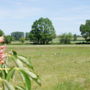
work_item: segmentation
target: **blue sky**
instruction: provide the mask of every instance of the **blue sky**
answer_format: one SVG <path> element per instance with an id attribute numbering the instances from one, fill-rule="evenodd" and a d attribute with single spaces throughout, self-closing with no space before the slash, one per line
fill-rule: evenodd
<path id="1" fill-rule="evenodd" d="M 87 19 L 90 19 L 90 0 L 0 0 L 0 29 L 1 29 L 7 34 L 9 34 L 14 31 L 18 31 L 29 32 L 31 30 L 31 26 L 35 20 L 40 18 L 41 17 L 47 17 L 52 20 L 54 26 L 57 34 L 61 34 L 67 32 L 71 32 L 73 33 L 80 34 L 79 30 L 80 24 L 84 24 Z"/>

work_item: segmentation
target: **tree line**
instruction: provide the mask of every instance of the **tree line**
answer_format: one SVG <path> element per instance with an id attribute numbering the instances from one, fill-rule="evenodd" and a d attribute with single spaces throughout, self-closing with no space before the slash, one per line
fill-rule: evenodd
<path id="1" fill-rule="evenodd" d="M 51 20 L 47 18 L 42 18 L 42 17 L 40 18 L 34 22 L 33 23 L 32 28 L 31 26 L 31 31 L 29 32 L 25 32 L 27 33 L 16 31 L 18 32 L 13 32 L 9 35 L 5 35 L 3 31 L 4 30 L 0 30 L 0 36 L 4 35 L 5 37 L 5 43 L 8 44 L 12 42 L 13 41 L 21 41 L 23 43 L 27 40 L 34 44 L 48 44 L 54 39 L 57 37 L 55 29 Z M 85 24 L 81 24 L 80 27 L 80 31 L 83 38 L 85 39 L 86 43 L 90 42 L 90 20 L 86 20 L 86 23 Z M 75 33 L 74 35 L 71 33 L 65 33 L 63 34 L 58 36 L 59 40 L 61 44 L 70 44 L 72 40 L 75 41 L 77 41 L 77 37 L 78 37 Z"/>

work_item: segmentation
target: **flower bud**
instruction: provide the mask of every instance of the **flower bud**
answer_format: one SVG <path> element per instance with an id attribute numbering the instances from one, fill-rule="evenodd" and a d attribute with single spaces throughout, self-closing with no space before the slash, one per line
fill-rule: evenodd
<path id="1" fill-rule="evenodd" d="M 6 56 L 4 50 L 5 52 L 6 46 L 0 46 L 0 64 L 4 64 L 5 62 L 5 58 Z"/>
<path id="2" fill-rule="evenodd" d="M 0 46 L 0 51 L 2 49 L 6 49 L 6 46 Z"/>
<path id="3" fill-rule="evenodd" d="M 0 60 L 0 64 L 4 64 L 5 62 L 3 59 L 1 62 Z"/>

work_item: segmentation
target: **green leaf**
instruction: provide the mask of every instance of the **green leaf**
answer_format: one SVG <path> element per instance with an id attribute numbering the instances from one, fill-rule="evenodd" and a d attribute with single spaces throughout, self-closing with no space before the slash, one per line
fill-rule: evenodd
<path id="1" fill-rule="evenodd" d="M 8 67 L 5 63 L 4 68 L 6 68 L 5 71 L 7 75 L 8 71 L 7 69 Z"/>
<path id="2" fill-rule="evenodd" d="M 6 79 L 6 80 L 10 81 L 9 80 L 13 78 L 15 72 L 15 68 L 11 68 L 8 72 Z"/>
<path id="3" fill-rule="evenodd" d="M 23 68 L 23 69 L 30 77 L 32 79 L 38 84 L 41 85 L 40 79 L 39 76 L 34 73 L 30 71 L 26 68 Z"/>
<path id="4" fill-rule="evenodd" d="M 18 56 L 16 52 L 13 51 L 13 56 L 12 56 L 16 64 L 19 69 L 19 70 L 22 74 L 24 80 L 26 84 L 25 84 L 27 88 L 26 89 L 26 90 L 30 90 L 31 86 L 30 85 L 31 85 L 31 81 L 29 80 L 33 79 L 36 83 L 38 83 L 40 86 L 41 84 L 39 76 L 32 72 L 33 70 L 31 72 L 29 68 L 33 69 L 33 67 L 31 63 L 30 63 L 28 59 L 22 56 Z M 7 77 L 9 78 L 13 75 L 14 71 L 12 70 L 11 69 L 10 76 Z M 25 65 L 29 67 L 30 68 L 25 67 Z M 29 83 L 29 86 L 28 84 Z"/>
<path id="5" fill-rule="evenodd" d="M 26 58 L 22 56 L 18 56 L 19 60 L 25 64 L 30 68 L 33 69 L 33 67 L 29 60 Z"/>
<path id="6" fill-rule="evenodd" d="M 22 62 L 18 59 L 15 60 L 17 66 L 21 68 L 23 68 L 24 67 Z"/>
<path id="7" fill-rule="evenodd" d="M 31 81 L 28 74 L 22 69 L 20 70 L 22 75 L 25 82 L 25 87 L 26 89 L 24 90 L 31 90 Z"/>
<path id="8" fill-rule="evenodd" d="M 0 75 L 2 78 L 6 78 L 7 74 L 7 71 L 5 67 L 5 64 L 4 64 L 1 66 Z"/>
<path id="9" fill-rule="evenodd" d="M 12 85 L 10 85 L 12 84 L 7 81 L 5 79 L 3 82 L 5 86 L 8 90 L 15 90 L 14 86 Z"/>
<path id="10" fill-rule="evenodd" d="M 15 57 L 17 57 L 17 52 L 13 50 L 12 52 Z"/>
<path id="11" fill-rule="evenodd" d="M 24 90 L 26 89 L 20 86 L 16 86 L 15 89 L 16 90 Z"/>

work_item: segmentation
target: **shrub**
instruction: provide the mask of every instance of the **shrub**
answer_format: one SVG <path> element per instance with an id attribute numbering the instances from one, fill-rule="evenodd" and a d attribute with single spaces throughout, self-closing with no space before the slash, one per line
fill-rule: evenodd
<path id="1" fill-rule="evenodd" d="M 60 38 L 60 43 L 63 44 L 70 44 L 72 39 L 72 34 L 70 33 L 65 33 L 61 35 Z"/>
<path id="2" fill-rule="evenodd" d="M 25 42 L 25 38 L 23 37 L 21 38 L 20 39 L 21 43 L 24 43 Z"/>
<path id="3" fill-rule="evenodd" d="M 8 35 L 9 36 L 5 36 L 5 42 L 6 44 L 10 44 L 12 40 L 12 36 Z"/>
<path id="4" fill-rule="evenodd" d="M 3 36 L 4 34 L 4 33 L 0 28 L 0 36 Z"/>

